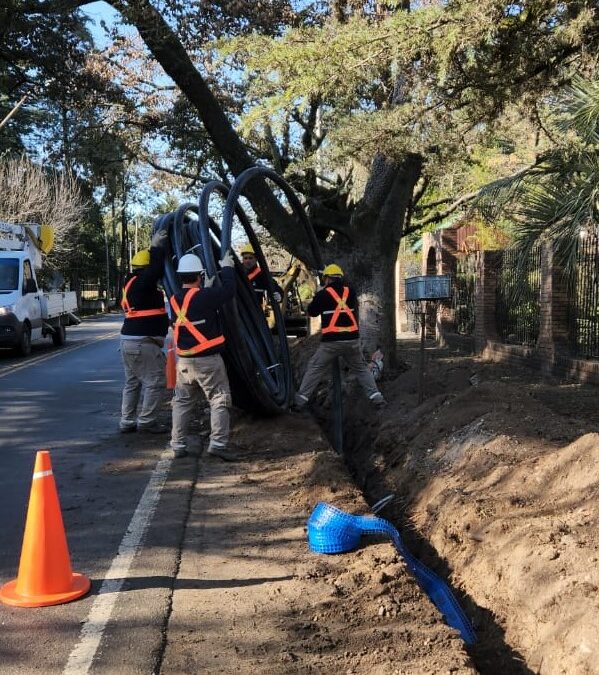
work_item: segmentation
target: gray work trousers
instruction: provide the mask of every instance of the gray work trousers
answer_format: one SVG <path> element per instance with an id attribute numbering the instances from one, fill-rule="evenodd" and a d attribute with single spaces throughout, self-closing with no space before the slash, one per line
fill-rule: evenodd
<path id="1" fill-rule="evenodd" d="M 157 342 L 148 338 L 137 340 L 121 340 L 120 347 L 126 379 L 122 395 L 121 428 L 151 426 L 157 423 L 160 407 L 164 399 L 166 383 L 165 378 L 165 355 Z M 141 398 L 141 408 L 138 415 L 137 410 Z"/>
<path id="2" fill-rule="evenodd" d="M 210 406 L 210 446 L 224 448 L 228 444 L 229 430 L 229 409 L 231 405 L 230 387 L 224 362 L 220 354 L 190 358 L 180 357 L 177 362 L 177 380 L 173 402 L 173 417 L 171 446 L 174 451 L 187 449 L 187 433 L 197 407 L 199 394 L 202 390 Z"/>
<path id="3" fill-rule="evenodd" d="M 370 400 L 379 393 L 375 380 L 364 359 L 358 339 L 352 340 L 325 342 L 321 342 L 317 350 L 308 363 L 307 368 L 301 383 L 298 394 L 308 400 L 316 389 L 320 381 L 331 377 L 331 364 L 337 356 L 341 358 L 355 377 Z"/>

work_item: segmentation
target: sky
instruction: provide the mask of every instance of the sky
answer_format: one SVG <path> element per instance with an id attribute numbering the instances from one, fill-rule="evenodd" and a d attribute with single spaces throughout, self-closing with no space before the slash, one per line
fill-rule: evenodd
<path id="1" fill-rule="evenodd" d="M 82 13 L 90 17 L 92 21 L 89 28 L 98 47 L 103 48 L 109 44 L 101 27 L 101 21 L 106 22 L 109 26 L 113 24 L 117 21 L 119 14 L 109 5 L 101 0 L 92 3 L 81 8 Z"/>

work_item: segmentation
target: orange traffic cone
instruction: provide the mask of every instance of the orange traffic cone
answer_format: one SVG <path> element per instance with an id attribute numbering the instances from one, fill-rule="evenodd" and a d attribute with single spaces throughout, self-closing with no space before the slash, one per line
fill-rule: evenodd
<path id="1" fill-rule="evenodd" d="M 176 358 L 174 340 L 169 336 L 167 339 L 167 347 L 166 370 L 166 387 L 170 390 L 174 389 L 176 385 Z"/>
<path id="2" fill-rule="evenodd" d="M 66 538 L 56 486 L 52 470 L 50 454 L 46 449 L 37 452 L 18 574 L 17 578 L 0 587 L 0 600 L 5 604 L 23 607 L 35 607 L 62 604 L 76 599 L 87 593 L 90 587 L 90 581 L 87 577 L 72 572 Z"/>

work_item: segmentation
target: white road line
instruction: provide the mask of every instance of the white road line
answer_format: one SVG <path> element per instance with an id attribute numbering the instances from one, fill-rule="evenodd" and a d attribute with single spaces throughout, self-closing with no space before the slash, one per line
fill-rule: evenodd
<path id="1" fill-rule="evenodd" d="M 38 364 L 57 357 L 96 343 L 100 341 L 112 338 L 117 336 L 120 332 L 116 331 L 94 339 L 79 345 L 74 346 L 62 349 L 48 355 L 28 360 L 24 363 L 6 367 L 0 370 L 0 379 L 20 370 L 37 365 Z"/>
<path id="2" fill-rule="evenodd" d="M 89 614 L 81 629 L 78 643 L 73 650 L 63 671 L 63 675 L 85 675 L 89 671 L 121 589 L 129 572 L 130 567 L 140 546 L 144 534 L 153 516 L 172 461 L 172 452 L 169 448 L 163 453 L 154 470 L 121 542 L 118 552 L 105 577 L 99 592 L 94 601 Z"/>

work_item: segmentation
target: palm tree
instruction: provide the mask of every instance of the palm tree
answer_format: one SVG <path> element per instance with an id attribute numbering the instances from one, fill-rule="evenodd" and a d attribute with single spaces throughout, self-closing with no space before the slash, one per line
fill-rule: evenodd
<path id="1" fill-rule="evenodd" d="M 477 201 L 477 207 L 487 219 L 494 220 L 501 216 L 508 218 L 512 224 L 512 249 L 516 255 L 518 267 L 524 271 L 533 249 L 544 241 L 554 241 L 555 261 L 572 283 L 575 278 L 579 249 L 587 237 L 597 238 L 599 234 L 599 79 L 589 80 L 577 79 L 558 100 L 556 105 L 555 126 L 560 135 L 555 147 L 538 158 L 533 166 L 514 176 L 491 183 L 482 190 Z"/>

